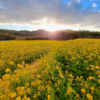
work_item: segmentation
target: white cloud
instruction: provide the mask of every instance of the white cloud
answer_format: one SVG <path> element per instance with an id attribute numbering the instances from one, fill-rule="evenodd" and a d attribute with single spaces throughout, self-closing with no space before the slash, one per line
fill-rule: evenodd
<path id="1" fill-rule="evenodd" d="M 97 6 L 96 2 L 95 4 L 94 2 L 92 5 L 93 8 L 96 8 Z"/>
<path id="2" fill-rule="evenodd" d="M 70 5 L 72 4 L 70 0 L 68 3 L 67 1 L 67 5 L 70 6 L 72 6 Z"/>
<path id="3" fill-rule="evenodd" d="M 82 1 L 80 0 L 75 0 L 78 2 L 76 3 L 80 3 Z"/>

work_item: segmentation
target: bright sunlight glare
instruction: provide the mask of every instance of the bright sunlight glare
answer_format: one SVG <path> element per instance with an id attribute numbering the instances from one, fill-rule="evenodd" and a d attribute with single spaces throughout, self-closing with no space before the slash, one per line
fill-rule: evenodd
<path id="1" fill-rule="evenodd" d="M 65 30 L 67 27 L 63 25 L 39 25 L 34 28 L 38 29 L 42 29 L 47 31 L 51 31 L 51 32 L 59 30 Z"/>

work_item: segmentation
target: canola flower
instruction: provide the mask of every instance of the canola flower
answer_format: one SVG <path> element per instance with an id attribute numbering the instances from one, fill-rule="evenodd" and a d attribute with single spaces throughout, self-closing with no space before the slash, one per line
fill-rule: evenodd
<path id="1" fill-rule="evenodd" d="M 88 93 L 87 95 L 86 95 L 88 100 L 93 100 L 93 99 L 92 95 Z"/>
<path id="2" fill-rule="evenodd" d="M 19 96 L 20 94 L 20 96 L 24 95 L 25 91 L 25 87 L 17 87 L 16 90 Z"/>
<path id="3" fill-rule="evenodd" d="M 62 41 L 5 41 L 1 41 L 0 44 L 0 100 L 99 100 L 100 98 L 100 45 L 100 40 L 98 39 L 76 39 L 78 40 Z"/>
<path id="4" fill-rule="evenodd" d="M 16 92 L 10 92 L 9 97 L 12 99 L 16 97 Z"/>
<path id="5" fill-rule="evenodd" d="M 81 90 L 82 94 L 86 94 L 86 91 L 83 87 Z"/>
<path id="6" fill-rule="evenodd" d="M 17 98 L 16 96 L 16 100 L 21 100 L 21 96 L 18 96 Z"/>
<path id="7" fill-rule="evenodd" d="M 11 71 L 8 67 L 5 71 L 7 73 L 9 73 Z"/>
<path id="8" fill-rule="evenodd" d="M 70 87 L 69 87 L 66 92 L 68 95 L 72 92 L 72 88 Z"/>

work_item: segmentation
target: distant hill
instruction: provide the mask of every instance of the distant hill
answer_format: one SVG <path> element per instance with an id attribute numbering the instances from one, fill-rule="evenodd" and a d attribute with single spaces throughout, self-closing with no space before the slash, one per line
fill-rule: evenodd
<path id="1" fill-rule="evenodd" d="M 9 30 L 5 30 L 1 29 L 0 32 L 0 40 L 66 40 L 78 38 L 100 38 L 100 32 L 96 32 L 84 31 L 79 31 L 65 30 L 61 31 L 49 32 L 44 30 L 30 31 L 23 31 Z"/>

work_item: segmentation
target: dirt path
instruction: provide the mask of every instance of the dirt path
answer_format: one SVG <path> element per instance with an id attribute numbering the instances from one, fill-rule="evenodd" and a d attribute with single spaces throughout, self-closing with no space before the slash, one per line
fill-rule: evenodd
<path id="1" fill-rule="evenodd" d="M 34 75 L 35 78 L 36 76 L 36 75 L 39 70 L 42 66 L 43 62 L 43 57 L 41 57 L 41 58 L 36 60 L 30 64 L 30 69 Z"/>

